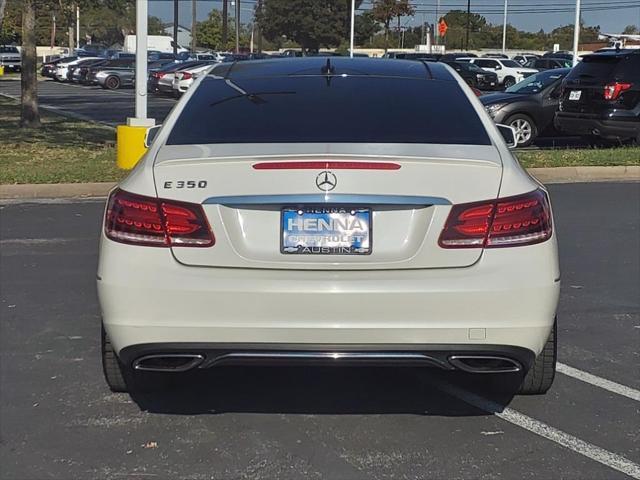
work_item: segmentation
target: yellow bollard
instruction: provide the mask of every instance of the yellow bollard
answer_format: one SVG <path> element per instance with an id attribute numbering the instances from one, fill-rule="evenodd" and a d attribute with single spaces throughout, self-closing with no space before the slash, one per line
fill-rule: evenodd
<path id="1" fill-rule="evenodd" d="M 127 170 L 133 169 L 142 156 L 146 153 L 147 149 L 144 144 L 145 135 L 148 129 L 147 127 L 137 126 L 121 125 L 117 127 L 117 166 L 122 169 Z"/>
<path id="2" fill-rule="evenodd" d="M 5 67 L 4 66 L 0 66 L 0 76 L 3 76 L 4 75 L 4 71 Z"/>

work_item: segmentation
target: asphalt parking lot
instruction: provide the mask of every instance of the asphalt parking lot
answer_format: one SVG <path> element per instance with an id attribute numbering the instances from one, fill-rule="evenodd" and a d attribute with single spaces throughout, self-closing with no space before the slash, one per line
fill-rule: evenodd
<path id="1" fill-rule="evenodd" d="M 53 80 L 47 79 L 39 82 L 38 91 L 40 105 L 59 111 L 73 114 L 79 117 L 113 126 L 125 124 L 127 118 L 134 116 L 134 88 L 124 88 L 114 91 L 105 90 L 100 87 L 57 82 Z M 148 116 L 155 119 L 157 124 L 161 124 L 177 101 L 173 98 L 149 93 L 148 98 Z M 537 138 L 533 146 L 527 148 L 582 147 L 586 146 L 584 138 L 579 137 L 551 136 Z M 20 82 L 15 80 L 0 80 L 0 95 L 5 95 L 15 98 L 20 98 Z"/>
<path id="2" fill-rule="evenodd" d="M 100 87 L 58 82 L 47 79 L 38 82 L 38 94 L 40 105 L 76 115 L 112 126 L 125 124 L 127 117 L 134 117 L 134 88 L 124 88 L 114 91 L 105 90 Z M 162 122 L 176 102 L 173 98 L 149 94 L 148 101 L 148 114 L 150 118 L 155 118 L 158 123 Z M 0 93 L 15 98 L 20 98 L 20 82 L 16 80 L 2 80 L 0 84 Z"/>
<path id="3" fill-rule="evenodd" d="M 192 375 L 176 383 L 169 393 L 130 396 L 110 393 L 101 376 L 99 335 L 100 318 L 95 289 L 97 250 L 103 200 L 10 203 L 0 206 L 0 475 L 3 479 L 168 478 L 211 479 L 526 479 L 605 479 L 640 478 L 640 348 L 640 183 L 600 183 L 551 185 L 561 250 L 562 290 L 559 314 L 559 355 L 561 372 L 546 397 L 512 397 L 505 382 L 490 377 L 442 373 L 425 369 L 359 368 L 227 367 Z"/>

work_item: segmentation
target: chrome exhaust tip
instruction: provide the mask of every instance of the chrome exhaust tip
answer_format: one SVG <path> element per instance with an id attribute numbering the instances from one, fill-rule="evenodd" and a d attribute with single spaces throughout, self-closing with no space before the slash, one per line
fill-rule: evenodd
<path id="1" fill-rule="evenodd" d="M 194 368 L 201 364 L 204 360 L 204 356 L 197 354 L 154 354 L 141 357 L 133 361 L 133 369 L 140 371 L 169 372 L 184 372 Z"/>
<path id="2" fill-rule="evenodd" d="M 498 356 L 472 355 L 453 355 L 449 357 L 449 363 L 457 369 L 470 373 L 512 373 L 522 371 L 522 365 L 517 361 L 508 357 Z"/>

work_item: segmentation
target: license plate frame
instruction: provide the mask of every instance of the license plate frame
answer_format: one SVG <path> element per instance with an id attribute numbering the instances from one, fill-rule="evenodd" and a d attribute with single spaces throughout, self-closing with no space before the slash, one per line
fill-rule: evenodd
<path id="1" fill-rule="evenodd" d="M 310 206 L 286 206 L 281 208 L 279 225 L 280 253 L 286 255 L 337 255 L 356 256 L 371 255 L 373 246 L 373 212 L 371 208 L 356 206 L 343 206 L 339 205 L 331 206 Z M 289 219 L 312 220 L 308 226 L 318 225 L 320 217 L 324 220 L 323 225 L 355 227 L 355 228 L 339 231 L 330 230 L 329 233 L 313 233 L 309 230 L 303 228 L 301 235 L 292 235 L 292 230 L 286 227 Z M 331 245 L 334 235 L 351 235 L 351 239 L 346 246 L 344 241 Z M 365 238 L 358 241 L 357 236 L 362 236 L 359 231 L 363 221 L 366 226 Z M 316 237 L 316 241 L 302 240 L 296 238 L 299 236 Z M 334 217 L 334 222 L 330 221 L 332 213 Z M 332 239 L 327 241 L 327 236 L 332 236 Z M 353 230 L 357 233 L 347 233 Z M 324 236 L 324 242 L 320 239 Z"/>

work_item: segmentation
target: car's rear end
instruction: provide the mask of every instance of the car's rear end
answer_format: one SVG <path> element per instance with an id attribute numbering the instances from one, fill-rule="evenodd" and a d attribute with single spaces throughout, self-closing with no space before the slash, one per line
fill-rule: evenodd
<path id="1" fill-rule="evenodd" d="M 179 70 L 175 72 L 172 85 L 173 92 L 175 96 L 181 96 L 186 92 L 200 75 L 206 74 L 207 70 L 217 64 L 213 62 L 203 62 L 202 64 Z"/>
<path id="2" fill-rule="evenodd" d="M 176 371 L 240 361 L 305 361 L 411 363 L 477 372 L 526 372 L 546 345 L 553 327 L 559 287 L 556 245 L 547 193 L 519 167 L 472 92 L 444 66 L 417 62 L 333 59 L 294 59 L 227 65 L 198 80 L 170 115 L 142 164 L 111 194 L 106 211 L 98 275 L 98 288 L 108 343 L 126 369 Z"/>
<path id="3" fill-rule="evenodd" d="M 15 71 L 17 72 L 21 70 L 21 55 L 17 47 L 13 46 L 0 46 L 0 66 L 4 67 L 5 70 L 10 71 Z"/>
<path id="4" fill-rule="evenodd" d="M 634 50 L 606 52 L 584 56 L 582 60 L 565 79 L 559 109 L 555 119 L 555 124 L 558 129 L 566 133 L 597 136 L 607 138 L 632 138 L 640 141 L 640 51 Z"/>

